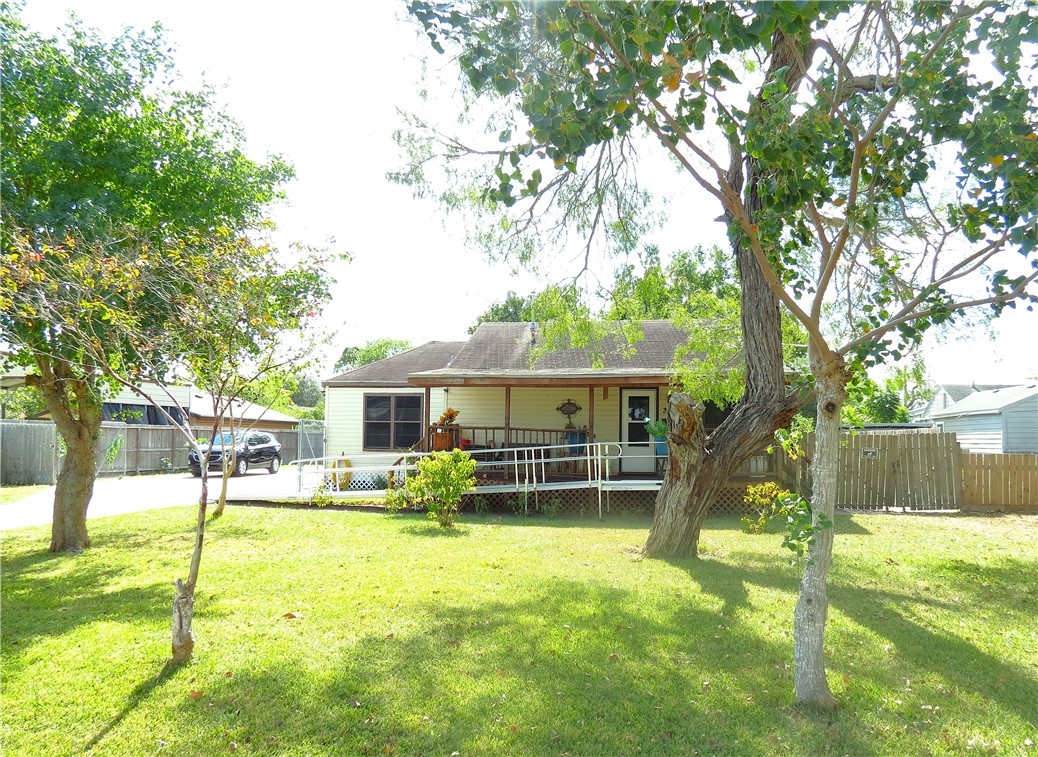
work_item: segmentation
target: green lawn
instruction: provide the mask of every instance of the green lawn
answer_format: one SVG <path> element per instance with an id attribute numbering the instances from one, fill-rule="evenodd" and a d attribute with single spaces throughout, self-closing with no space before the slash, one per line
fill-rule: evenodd
<path id="1" fill-rule="evenodd" d="M 28 485 L 24 486 L 6 486 L 0 487 L 0 506 L 17 502 L 31 495 L 49 487 L 42 485 Z"/>
<path id="2" fill-rule="evenodd" d="M 454 535 L 415 515 L 392 517 L 372 512 L 233 508 L 210 528 L 196 608 L 196 660 L 182 669 L 166 672 L 172 580 L 186 571 L 192 541 L 192 510 L 185 508 L 90 521 L 94 547 L 80 557 L 48 554 L 46 527 L 13 532 L 3 538 L 3 750 L 4 755 L 137 754 L 400 755 L 771 755 L 1038 755 L 1038 645 L 1038 517 L 840 516 L 828 638 L 830 680 L 843 708 L 824 718 L 791 707 L 791 616 L 799 576 L 774 535 L 745 536 L 734 518 L 708 520 L 702 561 L 647 561 L 637 557 L 649 523 L 643 519 L 611 522 L 465 518 Z"/>

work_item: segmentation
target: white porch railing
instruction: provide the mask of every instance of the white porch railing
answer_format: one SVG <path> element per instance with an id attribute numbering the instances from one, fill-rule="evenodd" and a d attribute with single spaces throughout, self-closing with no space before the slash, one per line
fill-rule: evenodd
<path id="1" fill-rule="evenodd" d="M 472 450 L 468 452 L 476 461 L 477 492 L 517 491 L 528 495 L 555 489 L 582 487 L 598 490 L 600 519 L 602 514 L 602 485 L 620 468 L 611 464 L 622 456 L 622 446 L 615 442 L 592 442 L 580 444 L 546 445 Z M 304 459 L 295 461 L 298 495 L 310 497 L 322 491 L 334 496 L 339 493 L 343 498 L 383 494 L 391 481 L 395 487 L 402 487 L 408 476 L 417 474 L 417 460 L 435 453 L 410 452 L 402 454 L 368 453 L 356 455 Z"/>

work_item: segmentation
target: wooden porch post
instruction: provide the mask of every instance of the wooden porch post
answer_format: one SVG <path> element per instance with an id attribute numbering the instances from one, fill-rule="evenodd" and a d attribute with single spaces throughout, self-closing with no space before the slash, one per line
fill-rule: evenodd
<path id="1" fill-rule="evenodd" d="M 422 433 L 423 445 L 422 451 L 427 451 L 431 445 L 429 441 L 429 430 L 431 426 L 431 386 L 426 386 L 424 397 L 424 429 Z"/>
<path id="2" fill-rule="evenodd" d="M 595 390 L 593 386 L 588 389 L 589 394 L 588 401 L 588 441 L 590 442 L 595 441 L 594 426 L 594 412 Z"/>
<path id="3" fill-rule="evenodd" d="M 510 426 L 510 411 L 511 387 L 506 385 L 505 388 L 505 412 L 504 416 L 505 434 L 504 446 L 509 447 L 511 443 L 510 442 L 511 431 Z"/>

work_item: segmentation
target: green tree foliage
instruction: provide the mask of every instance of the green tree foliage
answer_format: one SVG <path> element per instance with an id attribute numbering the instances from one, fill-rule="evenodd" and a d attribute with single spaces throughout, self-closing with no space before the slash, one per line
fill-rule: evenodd
<path id="1" fill-rule="evenodd" d="M 315 407 L 323 398 L 323 393 L 320 383 L 312 376 L 304 375 L 299 378 L 296 389 L 291 396 L 291 400 L 297 407 L 310 408 Z"/>
<path id="2" fill-rule="evenodd" d="M 34 310 L 40 294 L 65 298 L 72 275 L 94 275 L 87 283 L 109 291 L 97 308 L 79 313 L 100 339 L 102 361 L 128 370 L 141 355 L 133 345 L 106 335 L 106 324 L 127 305 L 117 277 L 126 275 L 127 264 L 142 254 L 146 267 L 172 247 L 176 238 L 253 227 L 261 222 L 264 207 L 278 196 L 278 185 L 292 174 L 280 157 L 259 163 L 246 156 L 239 126 L 212 106 L 212 92 L 180 89 L 169 51 L 158 29 L 150 33 L 126 32 L 110 42 L 76 24 L 67 27 L 61 39 L 46 38 L 27 29 L 9 3 L 0 10 L 4 49 L 0 95 L 3 176 L 0 180 L 5 264 L 0 286 L 0 339 L 13 347 L 16 362 L 33 370 L 30 380 L 41 392 L 69 450 L 57 486 L 51 548 L 77 550 L 89 545 L 84 518 L 91 492 L 105 381 L 97 355 Z M 172 298 L 143 296 L 156 323 L 176 316 Z M 64 266 L 38 266 L 45 256 L 66 261 Z"/>
<path id="3" fill-rule="evenodd" d="M 59 247 L 33 245 L 24 240 L 16 255 L 9 256 L 7 273 L 23 283 L 18 293 L 18 306 L 82 349 L 83 359 L 109 380 L 140 393 L 162 412 L 162 395 L 141 388 L 144 381 L 164 389 L 171 375 L 185 379 L 211 396 L 213 423 L 206 436 L 238 432 L 246 426 L 236 411 L 245 392 L 271 375 L 275 386 L 284 387 L 287 367 L 296 365 L 314 351 L 307 332 L 329 292 L 322 258 L 309 254 L 292 264 L 282 262 L 274 249 L 222 230 L 210 234 L 179 237 L 156 249 L 151 242 L 136 240 L 135 254 L 105 257 L 105 243 L 68 241 Z M 177 579 L 173 615 L 173 662 L 190 660 L 194 642 L 192 631 L 194 591 L 198 579 L 208 503 L 208 452 L 203 453 L 191 430 L 173 423 L 201 459 L 201 484 L 194 550 L 186 581 Z M 226 455 L 217 515 L 225 504 L 227 480 L 236 460 Z M 119 343 L 127 360 L 113 360 L 110 344 Z M 124 236 L 119 250 L 129 254 L 133 238 Z"/>
<path id="4" fill-rule="evenodd" d="M 365 346 L 358 347 L 354 346 L 345 348 L 335 366 L 336 371 L 343 372 L 357 368 L 401 353 L 410 349 L 412 345 L 409 341 L 389 338 L 380 338 L 366 342 Z"/>
<path id="5" fill-rule="evenodd" d="M 0 403 L 2 410 L 0 417 L 7 419 L 25 420 L 34 418 L 45 410 L 45 404 L 39 391 L 31 387 L 24 386 L 0 390 Z"/>

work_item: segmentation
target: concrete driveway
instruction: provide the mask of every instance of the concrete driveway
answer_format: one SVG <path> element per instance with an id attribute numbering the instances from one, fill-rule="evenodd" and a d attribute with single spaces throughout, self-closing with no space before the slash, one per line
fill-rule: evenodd
<path id="1" fill-rule="evenodd" d="M 200 492 L 200 479 L 185 473 L 113 478 L 99 478 L 95 483 L 93 496 L 87 511 L 88 519 L 176 506 L 196 506 Z M 228 500 L 292 499 L 296 497 L 297 485 L 296 469 L 287 465 L 277 474 L 270 474 L 265 470 L 250 471 L 245 476 L 229 479 Z M 52 523 L 54 487 L 52 486 L 23 499 L 0 507 L 0 531 Z M 219 473 L 210 475 L 210 504 L 219 493 Z"/>

